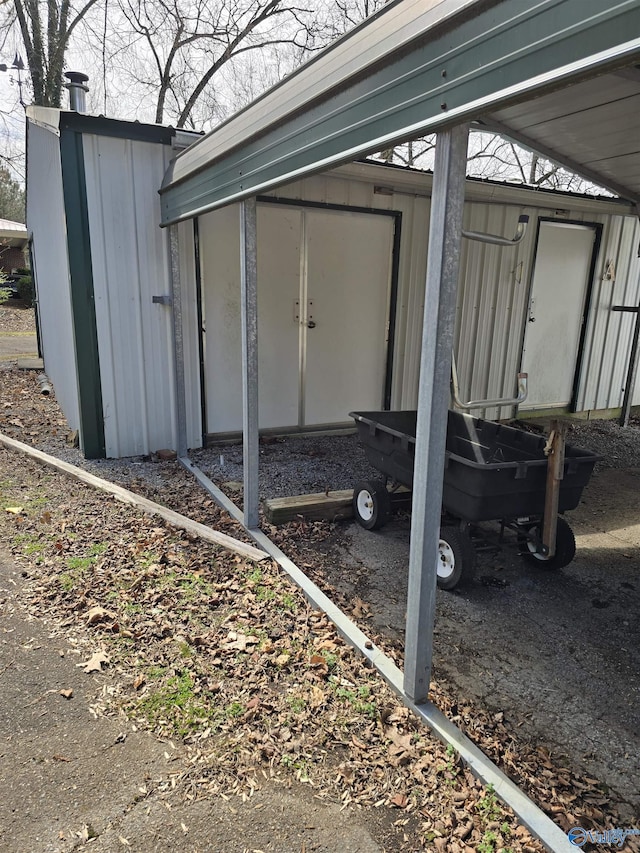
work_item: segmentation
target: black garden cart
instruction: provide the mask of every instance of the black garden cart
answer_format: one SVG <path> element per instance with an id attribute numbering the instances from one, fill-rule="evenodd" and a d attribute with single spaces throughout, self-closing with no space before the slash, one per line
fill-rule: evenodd
<path id="1" fill-rule="evenodd" d="M 516 532 L 523 559 L 548 570 L 568 566 L 575 554 L 575 538 L 569 525 L 560 515 L 557 520 L 555 551 L 552 556 L 543 543 L 542 530 L 547 478 L 547 458 L 545 454 L 545 438 L 514 427 L 477 418 L 461 412 L 449 411 L 448 420 L 438 572 L 438 586 L 444 589 L 453 589 L 460 581 L 472 578 L 475 564 L 475 550 L 470 534 L 472 525 L 485 521 L 497 521 Z M 412 490 L 417 411 L 352 412 L 368 462 L 384 475 L 384 480 L 359 481 L 354 491 L 353 504 L 356 520 L 366 529 L 379 529 L 387 521 L 398 485 Z M 558 499 L 558 512 L 563 513 L 576 507 L 599 457 L 589 451 L 566 446 Z"/>

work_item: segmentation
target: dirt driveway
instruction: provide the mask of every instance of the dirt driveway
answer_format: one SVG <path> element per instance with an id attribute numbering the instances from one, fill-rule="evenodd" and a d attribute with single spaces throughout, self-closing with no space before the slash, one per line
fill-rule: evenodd
<path id="1" fill-rule="evenodd" d="M 640 751 L 640 619 L 640 470 L 609 469 L 595 473 L 577 510 L 567 515 L 576 535 L 578 552 L 573 564 L 557 572 L 545 572 L 523 563 L 511 536 L 500 551 L 479 554 L 475 580 L 470 586 L 454 593 L 438 592 L 434 666 L 436 676 L 453 684 L 460 693 L 500 714 L 522 735 L 555 751 L 555 759 L 582 767 L 629 802 L 629 820 L 639 816 L 638 755 Z M 406 513 L 378 532 L 369 532 L 352 523 L 338 526 L 331 543 L 338 568 L 329 580 L 348 594 L 358 596 L 370 605 L 374 626 L 382 633 L 399 639 L 403 637 L 410 521 Z"/>

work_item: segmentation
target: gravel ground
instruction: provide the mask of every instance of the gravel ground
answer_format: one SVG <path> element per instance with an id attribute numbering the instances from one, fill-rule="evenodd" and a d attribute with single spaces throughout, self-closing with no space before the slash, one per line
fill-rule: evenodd
<path id="1" fill-rule="evenodd" d="M 379 473 L 369 465 L 355 435 L 316 436 L 279 438 L 260 445 L 260 472 L 259 479 L 260 493 L 263 498 L 312 493 L 353 488 L 357 480 L 379 477 Z M 191 452 L 190 459 L 217 483 L 242 481 L 242 446 L 237 444 Z"/>
<path id="2" fill-rule="evenodd" d="M 606 420 L 576 421 L 572 422 L 570 434 L 568 438 L 569 443 L 592 451 L 603 457 L 596 467 L 596 471 L 608 468 L 640 468 L 640 418 L 632 418 L 628 427 L 622 429 L 617 420 Z"/>

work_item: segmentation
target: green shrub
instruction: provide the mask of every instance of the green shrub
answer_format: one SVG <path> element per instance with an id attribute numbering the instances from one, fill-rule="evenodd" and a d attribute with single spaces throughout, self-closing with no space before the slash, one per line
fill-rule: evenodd
<path id="1" fill-rule="evenodd" d="M 20 278 L 17 285 L 20 298 L 30 307 L 33 305 L 35 293 L 32 275 L 28 274 Z"/>

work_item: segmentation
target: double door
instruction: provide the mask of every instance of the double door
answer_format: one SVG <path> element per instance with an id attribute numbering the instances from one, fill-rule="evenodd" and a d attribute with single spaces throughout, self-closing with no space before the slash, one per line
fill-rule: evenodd
<path id="1" fill-rule="evenodd" d="M 259 428 L 304 428 L 347 423 L 350 410 L 382 409 L 387 361 L 388 326 L 394 229 L 393 216 L 265 203 L 258 205 L 258 290 Z M 211 434 L 240 431 L 242 424 L 242 370 L 240 333 L 239 210 L 235 206 L 206 215 L 199 220 L 204 326 L 205 383 L 207 432 Z"/>

